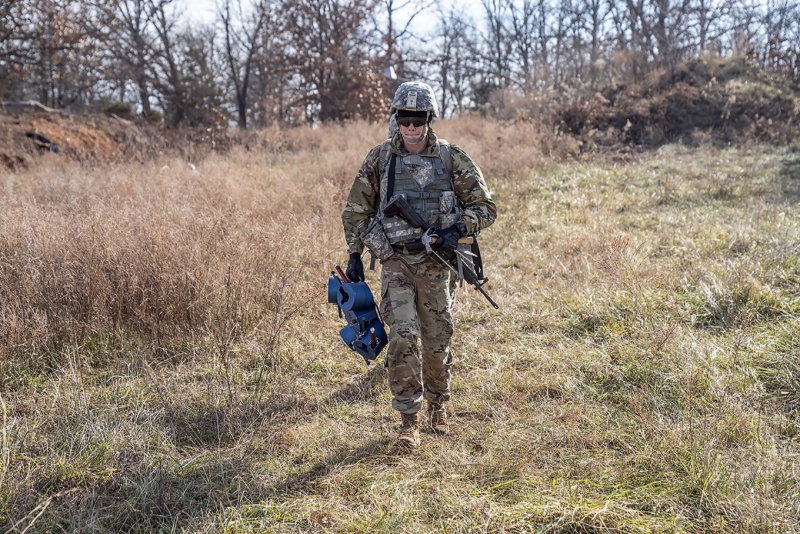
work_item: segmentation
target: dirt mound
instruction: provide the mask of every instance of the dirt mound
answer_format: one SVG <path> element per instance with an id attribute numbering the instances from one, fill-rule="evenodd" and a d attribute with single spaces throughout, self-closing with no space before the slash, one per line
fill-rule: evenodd
<path id="1" fill-rule="evenodd" d="M 36 108 L 0 113 L 0 169 L 4 166 L 12 170 L 27 167 L 40 153 L 57 153 L 71 160 L 94 162 L 142 161 L 167 152 L 178 153 L 188 158 L 196 158 L 213 150 L 227 149 L 231 144 L 225 131 L 213 132 L 205 129 L 183 132 L 174 131 L 157 125 L 138 123 L 103 114 L 69 115 L 53 112 L 44 112 Z"/>
<path id="2" fill-rule="evenodd" d="M 783 143 L 790 142 L 800 131 L 800 89 L 779 76 L 769 74 L 750 64 L 744 58 L 722 61 L 699 58 L 681 65 L 673 74 L 659 74 L 642 84 L 614 86 L 580 98 L 556 112 L 555 120 L 561 131 L 579 138 L 585 150 L 622 144 L 629 145 L 657 146 L 679 140 L 690 143 L 708 139 L 725 142 L 749 140 Z"/>

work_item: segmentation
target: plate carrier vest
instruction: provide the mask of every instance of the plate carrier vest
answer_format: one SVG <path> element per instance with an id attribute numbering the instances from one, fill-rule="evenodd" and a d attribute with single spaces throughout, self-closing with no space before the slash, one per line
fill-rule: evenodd
<path id="1" fill-rule="evenodd" d="M 440 156 L 416 154 L 397 155 L 395 159 L 395 176 L 392 196 L 402 194 L 413 208 L 433 227 L 445 227 L 455 223 L 461 213 L 461 209 L 455 197 L 452 181 L 452 153 L 447 140 L 439 139 Z M 383 218 L 383 210 L 388 202 L 389 162 L 391 155 L 391 140 L 386 140 L 382 145 L 379 158 L 380 182 L 380 208 L 378 212 L 386 236 L 390 244 L 394 245 L 421 238 L 422 230 L 414 227 L 400 217 L 391 217 Z M 428 159 L 431 165 L 426 169 L 428 176 L 421 177 L 422 187 L 409 170 L 404 160 L 412 160 L 416 158 Z"/>

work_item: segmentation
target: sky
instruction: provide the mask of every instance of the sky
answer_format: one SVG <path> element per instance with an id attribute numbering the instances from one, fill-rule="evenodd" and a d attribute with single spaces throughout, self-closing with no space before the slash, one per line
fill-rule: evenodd
<path id="1" fill-rule="evenodd" d="M 201 22 L 210 22 L 214 19 L 214 15 L 216 8 L 216 0 L 184 0 L 184 3 L 187 8 L 187 14 L 194 19 Z"/>
<path id="2" fill-rule="evenodd" d="M 215 16 L 217 0 L 183 0 L 188 15 L 199 22 L 210 22 L 214 20 Z M 450 0 L 459 6 L 465 8 L 465 11 L 475 18 L 482 12 L 481 0 Z M 423 5 L 430 2 L 422 0 L 412 0 L 407 9 L 407 13 L 411 13 L 415 6 Z M 415 20 L 415 24 L 419 24 L 427 22 L 431 24 L 435 23 L 435 17 L 428 17 L 418 16 Z M 405 22 L 402 17 L 395 23 L 401 23 Z M 403 2 L 397 2 L 399 5 Z"/>

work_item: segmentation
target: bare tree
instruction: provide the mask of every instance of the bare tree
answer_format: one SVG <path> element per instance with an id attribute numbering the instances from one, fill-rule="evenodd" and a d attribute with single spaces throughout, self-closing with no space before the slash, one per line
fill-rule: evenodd
<path id="1" fill-rule="evenodd" d="M 800 7 L 796 1 L 788 0 L 767 0 L 762 25 L 764 32 L 765 45 L 763 55 L 763 65 L 771 70 L 788 73 L 794 78 L 796 69 L 800 68 L 798 51 L 800 47 L 797 39 L 800 34 Z"/>
<path id="2" fill-rule="evenodd" d="M 581 23 L 582 14 L 574 0 L 560 0 L 556 12 L 557 24 L 555 33 L 557 54 L 557 61 L 555 71 L 557 83 L 563 83 L 567 80 L 573 80 L 577 83 L 582 83 L 582 76 L 585 70 L 584 46 Z"/>
<path id="3" fill-rule="evenodd" d="M 378 0 L 377 6 L 380 10 L 376 9 L 375 13 L 382 12 L 386 19 L 386 25 L 385 30 L 379 30 L 381 41 L 384 47 L 383 54 L 386 67 L 398 67 L 400 76 L 404 76 L 403 65 L 403 54 L 398 49 L 398 45 L 411 36 L 420 38 L 419 34 L 413 31 L 413 23 L 416 18 L 426 12 L 432 12 L 433 0 L 422 2 L 415 0 Z M 412 8 L 410 13 L 401 25 L 397 25 L 397 16 L 408 9 Z M 376 27 L 380 27 L 380 24 L 376 23 Z"/>
<path id="4" fill-rule="evenodd" d="M 484 57 L 486 65 L 486 73 L 497 87 L 504 87 L 509 86 L 512 45 L 508 29 L 510 5 L 510 0 L 481 0 L 484 11 L 485 20 L 487 27 L 484 36 Z"/>
<path id="5" fill-rule="evenodd" d="M 383 100 L 384 87 L 369 56 L 367 23 L 375 7 L 374 0 L 289 0 L 285 6 L 287 35 L 291 37 L 291 45 L 287 55 L 299 79 L 299 95 L 309 111 L 308 119 L 327 121 L 372 116 L 385 113 L 386 104 Z"/>
<path id="6" fill-rule="evenodd" d="M 785 77 L 800 80 L 800 2 L 787 0 L 481 0 L 482 16 L 476 26 L 459 8 L 435 6 L 438 20 L 431 35 L 420 34 L 417 23 L 433 8 L 433 0 L 219 0 L 215 28 L 184 27 L 177 0 L 0 0 L 0 96 L 15 99 L 34 98 L 51 107 L 80 106 L 116 99 L 124 102 L 132 90 L 145 118 L 154 116 L 152 107 L 163 111 L 168 124 L 227 124 L 227 110 L 234 110 L 239 126 L 373 118 L 383 118 L 390 86 L 377 74 L 391 64 L 402 74 L 438 79 L 443 114 L 481 105 L 512 89 L 527 95 L 541 89 L 580 84 L 596 85 L 602 77 L 639 80 L 652 69 L 673 69 L 684 60 L 698 53 L 743 54 Z"/>
<path id="7" fill-rule="evenodd" d="M 252 97 L 252 113 L 253 123 L 261 126 L 268 125 L 274 122 L 285 123 L 291 123 L 302 122 L 302 118 L 298 119 L 296 110 L 291 107 L 295 97 L 291 82 L 292 70 L 286 59 L 286 45 L 288 33 L 281 23 L 277 22 L 281 18 L 276 12 L 268 15 L 268 25 L 269 31 L 262 32 L 258 45 L 258 54 L 254 57 Z M 282 6 L 276 5 L 275 10 L 281 12 Z"/>
<path id="8" fill-rule="evenodd" d="M 148 119 L 151 115 L 151 88 L 152 82 L 149 69 L 153 59 L 153 47 L 155 39 L 151 26 L 151 6 L 149 0 L 118 0 L 105 8 L 117 14 L 117 21 L 112 27 L 113 32 L 112 37 L 114 41 L 112 48 L 116 59 L 136 86 L 143 116 Z"/>
<path id="9" fill-rule="evenodd" d="M 671 72 L 686 57 L 685 52 L 691 45 L 687 38 L 687 21 L 692 7 L 691 0 L 654 0 L 656 11 L 654 30 L 657 46 L 657 65 L 667 67 Z"/>
<path id="10" fill-rule="evenodd" d="M 546 84 L 550 78 L 551 48 L 550 43 L 551 37 L 551 33 L 549 24 L 550 12 L 547 0 L 536 0 L 536 14 L 534 31 L 537 44 L 536 51 L 539 61 L 541 75 L 537 77 L 543 79 Z"/>
<path id="11" fill-rule="evenodd" d="M 228 115 L 224 107 L 224 90 L 225 80 L 224 76 L 226 61 L 222 52 L 217 46 L 216 34 L 213 26 L 201 26 L 187 29 L 177 37 L 180 53 L 181 80 L 183 100 L 174 103 L 183 107 L 182 117 L 187 126 L 200 126 L 220 128 L 227 128 Z"/>
<path id="12" fill-rule="evenodd" d="M 599 72 L 599 61 L 606 48 L 606 39 L 605 34 L 607 26 L 607 19 L 609 11 L 603 0 L 580 0 L 578 5 L 579 13 L 578 19 L 581 29 L 585 34 L 588 41 L 588 57 L 589 65 L 588 74 L 592 83 L 596 82 Z"/>
<path id="13" fill-rule="evenodd" d="M 516 62 L 520 70 L 520 84 L 523 94 L 527 95 L 531 93 L 534 84 L 536 56 L 536 5 L 533 0 L 523 0 L 521 6 L 511 2 L 510 7 L 511 35 L 513 42 Z"/>
<path id="14" fill-rule="evenodd" d="M 438 75 L 442 95 L 441 108 L 441 113 L 444 117 L 450 112 L 458 112 L 463 110 L 466 104 L 470 76 L 473 70 L 470 66 L 475 62 L 469 51 L 475 49 L 475 31 L 471 22 L 463 12 L 452 7 L 446 10 L 441 5 L 438 9 L 439 22 L 434 33 L 436 54 L 432 62 Z"/>
<path id="15" fill-rule="evenodd" d="M 8 17 L 0 27 L 3 39 L 0 43 L 0 71 L 6 71 L 7 82 L 0 82 L 5 89 L 29 96 L 33 96 L 49 106 L 60 107 L 71 105 L 83 105 L 91 98 L 100 75 L 99 71 L 101 42 L 105 35 L 95 30 L 95 20 L 100 18 L 97 12 L 87 0 L 42 0 L 38 2 L 22 1 L 6 4 L 3 8 Z"/>
<path id="16" fill-rule="evenodd" d="M 530 94 L 534 88 L 542 89 L 554 83 L 553 73 L 559 63 L 553 61 L 556 56 L 553 51 L 559 41 L 559 27 L 564 25 L 560 20 L 559 5 L 553 6 L 549 0 L 522 0 L 522 2 L 512 1 L 508 2 L 509 18 L 509 38 L 512 42 L 513 60 L 510 65 L 515 65 L 519 72 L 516 83 L 522 90 L 523 94 Z"/>
<path id="17" fill-rule="evenodd" d="M 254 64 L 254 59 L 258 51 L 259 40 L 267 20 L 268 6 L 263 0 L 248 10 L 242 5 L 241 0 L 225 0 L 217 12 L 223 28 L 226 55 L 231 81 L 235 95 L 238 123 L 239 128 L 247 129 L 248 92 L 250 88 L 251 74 Z"/>
<path id="18" fill-rule="evenodd" d="M 32 11 L 22 0 L 0 0 L 0 96 L 16 98 L 21 98 L 24 88 L 21 74 L 23 67 L 35 61 L 34 47 L 30 45 L 38 38 L 33 30 Z"/>
<path id="19" fill-rule="evenodd" d="M 177 34 L 176 27 L 179 19 L 174 0 L 149 0 L 153 28 L 158 38 L 158 47 L 153 51 L 154 66 L 159 71 L 154 77 L 154 83 L 160 91 L 165 102 L 164 108 L 171 124 L 175 126 L 183 122 L 185 118 L 185 108 L 183 104 L 185 97 L 185 90 L 176 45 Z"/>
<path id="20" fill-rule="evenodd" d="M 691 0 L 626 0 L 630 18 L 630 28 L 633 36 L 634 46 L 653 59 L 657 67 L 664 67 L 672 70 L 683 57 L 684 53 L 689 47 L 687 41 L 687 22 L 692 7 Z"/>
<path id="21" fill-rule="evenodd" d="M 696 45 L 696 51 L 701 52 L 709 51 L 714 44 L 719 44 L 719 39 L 728 32 L 735 27 L 736 23 L 730 19 L 735 9 L 735 0 L 696 0 L 690 12 L 690 27 L 694 30 Z M 718 48 L 717 53 L 722 52 Z"/>
<path id="22" fill-rule="evenodd" d="M 30 13 L 26 8 L 22 0 L 0 0 L 0 55 L 0 59 L 7 63 L 15 61 L 15 56 L 22 55 L 22 47 L 19 45 L 26 40 L 32 40 L 34 36 L 30 35 L 25 29 L 25 22 Z"/>

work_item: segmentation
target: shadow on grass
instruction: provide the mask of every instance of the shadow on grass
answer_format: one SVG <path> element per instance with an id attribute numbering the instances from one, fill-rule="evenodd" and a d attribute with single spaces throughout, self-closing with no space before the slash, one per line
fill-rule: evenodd
<path id="1" fill-rule="evenodd" d="M 384 387 L 386 374 L 382 363 L 357 376 L 354 380 L 334 391 L 324 399 L 316 402 L 306 399 L 294 392 L 279 387 L 257 405 L 244 399 L 239 405 L 229 406 L 214 405 L 206 402 L 167 406 L 165 412 L 166 418 L 163 424 L 170 430 L 177 445 L 182 446 L 215 447 L 230 445 L 236 441 L 241 434 L 269 421 L 299 418 L 315 413 L 324 407 L 344 403 L 368 402 L 379 395 Z"/>
<path id="2" fill-rule="evenodd" d="M 383 363 L 379 363 L 372 366 L 367 372 L 360 375 L 351 383 L 346 385 L 335 391 L 324 401 L 319 404 L 329 404 L 339 402 L 349 402 L 366 401 L 371 400 L 379 396 L 383 388 L 387 388 L 386 379 L 386 373 Z"/>
<path id="3" fill-rule="evenodd" d="M 102 464 L 87 466 L 80 463 L 65 466 L 69 476 L 54 471 L 41 474 L 38 489 L 21 487 L 1 499 L 14 511 L 4 517 L 0 513 L 0 527 L 7 518 L 12 526 L 49 496 L 59 495 L 50 501 L 30 532 L 103 530 L 112 532 L 169 531 L 191 528 L 198 521 L 215 521 L 224 510 L 237 510 L 249 506 L 259 507 L 264 501 L 279 500 L 285 494 L 312 491 L 319 482 L 340 466 L 375 461 L 385 464 L 390 435 L 339 448 L 320 458 L 293 458 L 287 448 L 278 472 L 270 472 L 270 466 L 277 458 L 269 449 L 283 450 L 281 429 L 290 428 L 332 405 L 371 402 L 386 386 L 383 365 L 377 365 L 315 401 L 279 387 L 257 405 L 245 402 L 233 407 L 221 406 L 202 401 L 191 403 L 170 402 L 157 425 L 168 431 L 181 454 L 143 456 L 140 445 L 130 443 L 113 452 L 113 469 L 105 470 Z M 24 531 L 28 521 L 19 524 Z"/>
<path id="4" fill-rule="evenodd" d="M 388 436 L 364 442 L 355 448 L 343 448 L 328 455 L 288 476 L 266 471 L 260 457 L 240 453 L 235 457 L 212 457 L 202 455 L 184 460 L 165 461 L 142 468 L 123 466 L 108 480 L 101 483 L 77 486 L 61 493 L 69 497 L 55 497 L 48 505 L 29 532 L 68 531 L 80 532 L 89 530 L 115 532 L 164 532 L 188 529 L 231 520 L 229 514 L 235 517 L 244 509 L 263 509 L 294 495 L 320 492 L 320 484 L 330 473 L 344 466 L 366 462 L 386 463 L 394 458 L 385 454 L 390 440 Z M 35 508 L 36 503 L 18 502 L 22 506 L 8 518 L 22 530 L 31 525 L 32 514 L 25 519 L 23 510 Z M 282 523 L 281 516 L 271 519 Z M 291 520 L 296 526 L 297 517 Z"/>
<path id="5" fill-rule="evenodd" d="M 291 476 L 270 488 L 267 494 L 274 498 L 284 497 L 288 493 L 304 493 L 310 491 L 317 491 L 316 483 L 327 476 L 336 468 L 372 460 L 380 462 L 382 466 L 398 457 L 388 452 L 392 440 L 390 436 L 386 435 L 366 442 L 355 449 L 345 449 L 329 454 L 306 469 Z"/>
<path id="6" fill-rule="evenodd" d="M 787 202 L 796 202 L 800 201 L 800 150 L 794 150 L 791 154 L 786 157 L 783 163 L 780 174 L 783 179 L 781 191 L 782 195 L 780 201 Z"/>

